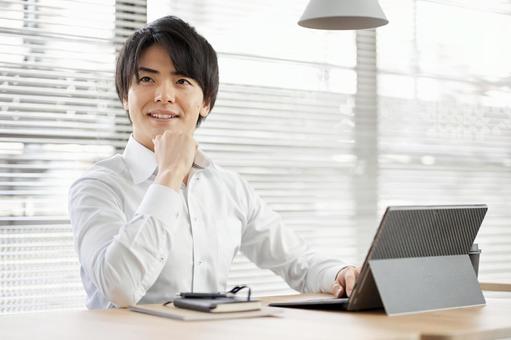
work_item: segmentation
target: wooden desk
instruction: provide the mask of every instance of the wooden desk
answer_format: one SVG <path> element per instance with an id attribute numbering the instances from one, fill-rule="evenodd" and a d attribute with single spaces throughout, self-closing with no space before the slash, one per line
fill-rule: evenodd
<path id="1" fill-rule="evenodd" d="M 36 313 L 0 316 L 0 338 L 12 340 L 25 339 L 45 339 L 58 340 L 63 339 L 84 340 L 121 339 L 125 340 L 138 339 L 150 340 L 169 339 L 195 339 L 199 340 L 220 339 L 266 340 L 337 339 L 489 339 L 506 336 L 511 337 L 511 299 L 488 299 L 487 306 L 402 316 L 388 317 L 382 312 L 361 312 L 357 313 L 316 311 L 286 309 L 281 317 L 200 322 L 185 322 L 136 313 L 124 309 L 116 310 L 84 311 L 67 311 Z M 264 301 L 279 301 L 312 297 L 316 295 L 298 296 L 293 296 L 264 298 Z"/>
<path id="2" fill-rule="evenodd" d="M 493 339 L 505 337 L 511 337 L 511 299 L 486 299 L 487 305 L 478 307 L 464 308 L 408 315 L 388 317 L 382 311 L 376 312 L 360 312 L 356 313 L 336 312 L 319 312 L 323 314 L 332 314 L 340 320 L 346 320 L 347 327 L 367 327 L 374 331 L 383 333 L 390 332 L 415 332 L 420 339 L 453 339 L 457 340 L 474 339 Z M 286 297 L 272 297 L 271 301 L 285 301 L 297 298 L 293 296 Z M 378 337 L 378 332 L 372 335 Z"/>
<path id="3" fill-rule="evenodd" d="M 482 280 L 480 283 L 481 290 L 488 291 L 492 291 L 511 292 L 511 278 L 509 277 L 494 277 L 496 278 L 485 279 L 487 280 Z"/>

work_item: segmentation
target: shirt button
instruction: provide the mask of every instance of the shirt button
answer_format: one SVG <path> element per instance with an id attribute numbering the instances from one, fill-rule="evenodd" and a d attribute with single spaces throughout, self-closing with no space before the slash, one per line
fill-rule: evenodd
<path id="1" fill-rule="evenodd" d="M 179 216 L 179 212 L 177 212 L 175 216 L 177 219 Z"/>

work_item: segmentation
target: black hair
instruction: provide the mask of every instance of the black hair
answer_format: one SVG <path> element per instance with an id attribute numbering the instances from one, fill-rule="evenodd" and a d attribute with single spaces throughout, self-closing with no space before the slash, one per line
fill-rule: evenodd
<path id="1" fill-rule="evenodd" d="M 219 85 L 218 64 L 216 52 L 204 37 L 197 33 L 194 27 L 174 16 L 167 16 L 156 20 L 136 31 L 127 39 L 119 54 L 117 59 L 115 79 L 116 91 L 121 102 L 128 99 L 128 91 L 134 79 L 138 79 L 138 72 L 139 60 L 143 52 L 153 45 L 158 44 L 166 50 L 175 67 L 176 72 L 197 81 L 203 92 L 205 102 L 211 111 L 215 103 Z M 200 114 L 196 125 L 199 126 L 203 118 Z"/>

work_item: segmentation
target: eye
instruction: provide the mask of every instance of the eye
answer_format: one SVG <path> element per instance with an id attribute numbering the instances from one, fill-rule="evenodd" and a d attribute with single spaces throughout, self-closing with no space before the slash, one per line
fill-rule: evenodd
<path id="1" fill-rule="evenodd" d="M 192 85 L 192 83 L 188 80 L 184 78 L 182 78 L 178 80 L 177 81 L 176 83 L 180 85 Z"/>
<path id="2" fill-rule="evenodd" d="M 148 83 L 153 82 L 152 78 L 148 77 L 149 76 L 144 76 L 140 78 L 139 81 L 141 83 Z"/>

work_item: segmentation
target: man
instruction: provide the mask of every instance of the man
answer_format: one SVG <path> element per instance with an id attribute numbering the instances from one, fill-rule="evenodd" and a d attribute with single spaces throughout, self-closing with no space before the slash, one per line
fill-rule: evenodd
<path id="1" fill-rule="evenodd" d="M 199 149 L 193 137 L 195 129 L 213 108 L 218 90 L 218 67 L 216 53 L 206 40 L 181 19 L 169 16 L 160 19 L 135 32 L 126 42 L 118 58 L 116 73 L 116 89 L 133 125 L 133 132 L 123 153 L 98 163 L 70 187 L 69 212 L 81 266 L 81 277 L 87 293 L 87 307 L 92 308 L 120 307 L 138 303 L 157 303 L 170 300 L 181 291 L 213 292 L 226 290 L 226 282 L 232 259 L 239 250 L 260 267 L 269 269 L 283 277 L 292 288 L 305 292 L 329 292 L 337 296 L 350 295 L 359 270 L 338 260 L 324 258 L 311 251 L 297 235 L 283 226 L 280 217 L 267 206 L 241 177 L 216 165 Z"/>

